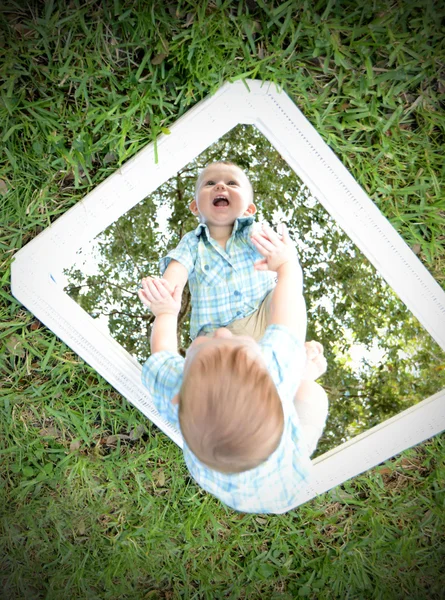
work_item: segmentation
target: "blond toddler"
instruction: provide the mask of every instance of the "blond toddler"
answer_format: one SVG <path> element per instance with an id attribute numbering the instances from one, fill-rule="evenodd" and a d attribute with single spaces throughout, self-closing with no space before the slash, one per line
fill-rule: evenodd
<path id="1" fill-rule="evenodd" d="M 227 322 L 228 327 L 220 327 L 221 321 L 208 322 L 199 327 L 206 319 L 195 318 L 195 338 L 187 351 L 185 359 L 178 354 L 176 332 L 182 289 L 189 275 L 196 270 L 178 252 L 167 264 L 163 279 L 145 278 L 139 296 L 155 315 L 151 339 L 152 354 L 143 367 L 143 379 L 160 414 L 182 431 L 184 458 L 191 474 L 202 487 L 233 508 L 245 512 L 284 512 L 294 507 L 309 477 L 311 454 L 321 433 L 327 413 L 327 401 L 325 392 L 315 381 L 327 368 L 321 345 L 314 342 L 304 343 L 306 331 L 306 312 L 301 290 L 301 269 L 292 243 L 284 227 L 281 237 L 266 225 L 260 230 L 249 229 L 249 237 L 241 237 L 245 255 L 251 255 L 250 269 L 255 275 L 249 281 L 266 283 L 257 294 L 257 304 L 249 314 Z M 206 286 L 200 278 L 209 259 L 199 245 L 204 242 L 231 264 L 234 271 L 240 268 L 233 255 L 237 249 L 236 233 L 247 227 L 240 227 L 240 219 L 251 217 L 255 212 L 250 184 L 242 171 L 233 164 L 217 163 L 204 170 L 198 180 L 196 196 L 190 207 L 201 219 L 197 248 L 194 256 L 199 263 L 197 288 Z M 254 321 L 258 340 L 249 335 L 233 335 L 231 329 L 247 318 Z M 203 296 L 213 298 L 206 316 L 220 297 L 207 291 Z M 231 290 L 231 271 L 227 268 L 225 289 Z M 236 292 L 245 293 L 240 281 L 235 284 Z M 260 313 L 263 325 L 256 318 Z"/>

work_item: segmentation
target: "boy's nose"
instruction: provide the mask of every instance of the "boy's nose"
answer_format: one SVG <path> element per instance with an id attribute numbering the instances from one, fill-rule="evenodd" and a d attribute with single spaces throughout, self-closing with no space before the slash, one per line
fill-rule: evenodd
<path id="1" fill-rule="evenodd" d="M 232 332 L 229 329 L 225 328 L 218 328 L 214 333 L 214 337 L 217 338 L 229 338 L 233 336 Z"/>
<path id="2" fill-rule="evenodd" d="M 215 188 L 218 189 L 221 187 L 225 188 L 225 183 L 223 182 L 218 182 L 215 184 Z"/>

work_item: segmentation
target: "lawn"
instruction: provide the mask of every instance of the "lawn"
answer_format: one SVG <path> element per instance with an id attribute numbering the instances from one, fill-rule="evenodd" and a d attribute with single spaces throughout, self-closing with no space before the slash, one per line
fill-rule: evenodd
<path id="1" fill-rule="evenodd" d="M 1 267 L 0 366 L 0 586 L 6 599 L 171 599 L 182 598 L 317 599 L 437 599 L 445 597 L 445 435 L 437 436 L 283 516 L 243 515 L 228 509 L 197 487 L 188 475 L 179 449 L 10 295 L 10 265 L 16 252 L 194 105 L 225 82 L 248 77 L 271 81 L 282 86 L 436 279 L 445 287 L 444 117 L 445 79 L 444 7 L 438 2 L 265 1 L 144 2 L 135 0 L 18 2 L 6 0 L 0 9 L 0 220 Z"/>

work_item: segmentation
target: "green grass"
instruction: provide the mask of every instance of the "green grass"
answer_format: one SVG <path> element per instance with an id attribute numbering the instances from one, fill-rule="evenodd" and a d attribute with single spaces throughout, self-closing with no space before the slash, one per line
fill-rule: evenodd
<path id="1" fill-rule="evenodd" d="M 200 100 L 217 89 L 224 81 L 250 77 L 273 81 L 283 87 L 442 285 L 445 276 L 443 175 L 445 59 L 442 23 L 444 12 L 440 2 L 221 2 L 193 2 L 81 1 L 5 2 L 0 10 L 0 216 L 1 220 L 0 409 L 0 587 L 5 598 L 273 598 L 400 598 L 443 598 L 445 546 L 445 437 L 439 436 L 283 516 L 240 515 L 224 507 L 189 480 L 179 449 L 11 297 L 9 267 L 13 254 Z"/>

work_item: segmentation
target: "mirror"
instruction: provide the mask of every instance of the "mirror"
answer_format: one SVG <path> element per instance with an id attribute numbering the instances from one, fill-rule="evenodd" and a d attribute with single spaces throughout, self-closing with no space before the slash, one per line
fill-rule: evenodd
<path id="1" fill-rule="evenodd" d="M 339 227 L 268 140 L 253 125 L 238 125 L 212 145 L 175 175 L 79 251 L 77 261 L 64 270 L 64 290 L 130 353 L 142 363 L 149 357 L 149 338 L 153 317 L 139 301 L 137 293 L 142 275 L 159 275 L 158 260 L 177 244 L 183 235 L 197 226 L 197 219 L 188 210 L 198 172 L 207 164 L 216 160 L 231 160 L 243 168 L 253 184 L 258 221 L 267 220 L 272 226 L 284 219 L 297 246 L 304 275 L 304 291 L 308 312 L 308 339 L 316 339 L 324 345 L 329 369 L 320 381 L 327 391 L 330 401 L 329 420 L 314 456 L 320 455 L 444 388 L 445 354 L 364 256 Z M 186 287 L 179 322 L 179 343 L 182 353 L 188 348 L 190 298 Z"/>

